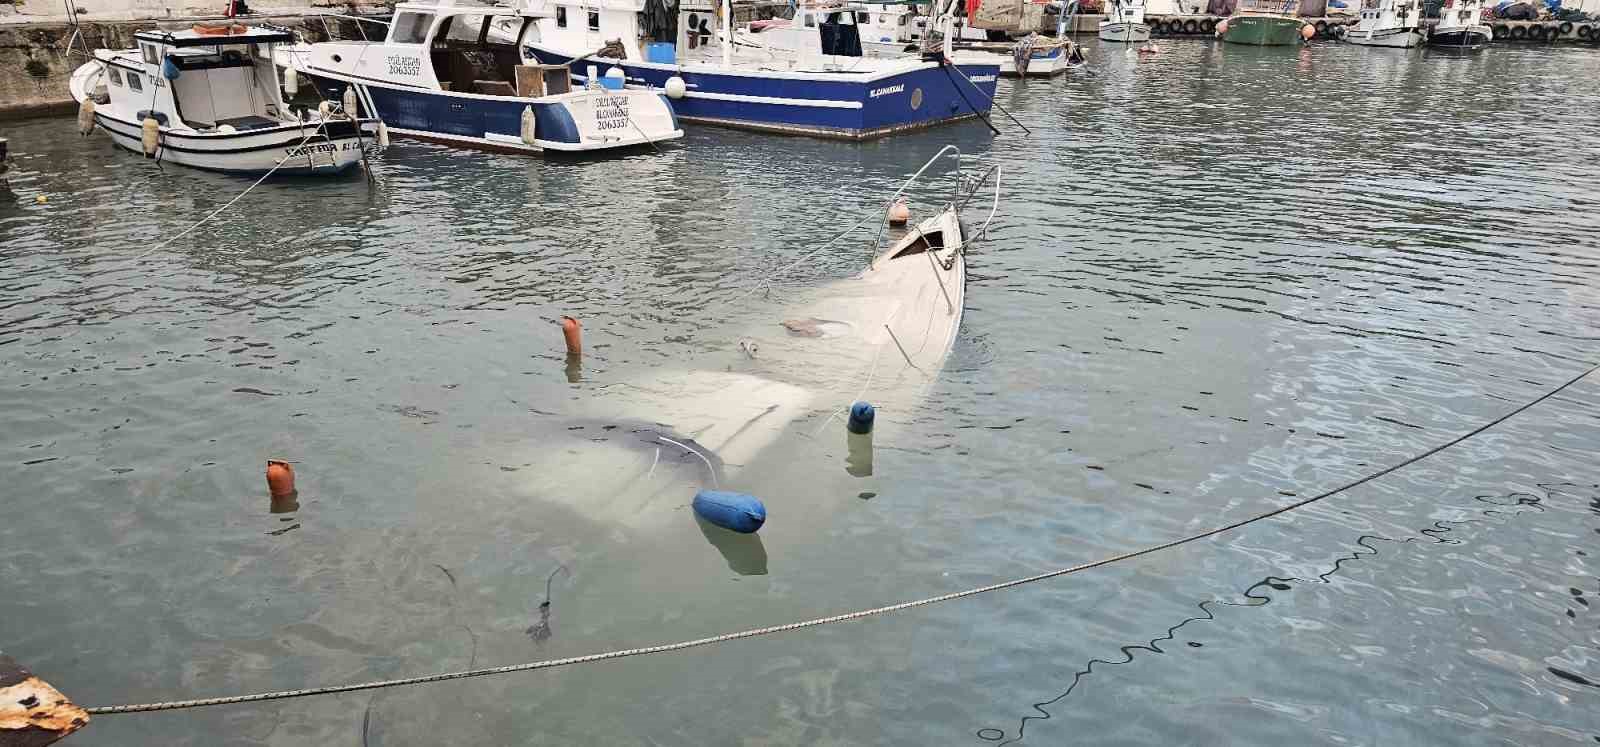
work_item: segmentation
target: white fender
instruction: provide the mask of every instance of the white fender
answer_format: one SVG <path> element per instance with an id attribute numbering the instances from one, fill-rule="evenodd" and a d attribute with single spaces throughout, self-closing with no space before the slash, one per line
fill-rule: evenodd
<path id="1" fill-rule="evenodd" d="M 530 104 L 525 107 L 521 117 L 521 138 L 526 145 L 535 146 L 536 123 L 536 119 Z"/>
<path id="2" fill-rule="evenodd" d="M 348 85 L 345 90 L 342 101 L 344 114 L 353 119 L 358 116 L 358 108 L 356 95 L 354 85 Z"/>
<path id="3" fill-rule="evenodd" d="M 299 88 L 298 79 L 298 75 L 295 69 L 291 67 L 284 67 L 283 85 L 284 91 L 288 94 L 289 98 L 293 98 L 298 95 Z"/>
<path id="4" fill-rule="evenodd" d="M 380 149 L 387 149 L 389 146 L 389 133 L 385 123 L 380 120 L 377 127 L 377 141 Z"/>
<path id="5" fill-rule="evenodd" d="M 325 100 L 319 104 L 318 110 L 320 121 L 326 121 L 331 119 L 332 103 Z"/>
<path id="6" fill-rule="evenodd" d="M 78 114 L 78 125 L 81 135 L 87 136 L 93 131 L 95 124 L 94 112 L 95 108 L 95 104 L 91 98 L 85 98 L 82 102 Z"/>
<path id="7" fill-rule="evenodd" d="M 152 117 L 148 117 L 142 121 L 141 130 L 141 137 L 143 149 L 147 158 L 154 158 L 159 144 L 159 123 Z"/>
<path id="8" fill-rule="evenodd" d="M 686 93 L 686 83 L 681 77 L 674 75 L 665 81 L 665 90 L 668 97 L 676 100 L 683 98 Z"/>

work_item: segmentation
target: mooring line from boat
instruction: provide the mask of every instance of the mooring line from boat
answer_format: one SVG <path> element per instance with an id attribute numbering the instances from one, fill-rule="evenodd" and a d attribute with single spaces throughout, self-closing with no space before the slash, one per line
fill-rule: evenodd
<path id="1" fill-rule="evenodd" d="M 1031 136 L 1031 130 L 995 100 L 995 96 L 990 96 L 980 88 L 963 72 L 956 65 L 953 61 L 947 61 L 946 68 L 948 74 L 949 68 L 955 68 L 961 79 L 987 100 L 988 100 L 992 107 L 998 109 L 1004 114 L 1027 135 Z M 999 130 L 995 128 L 988 118 L 984 118 L 985 121 L 996 134 L 1000 134 Z M 976 109 L 967 101 L 968 105 L 976 114 Z M 966 101 L 965 95 L 961 94 L 964 101 Z M 957 88 L 958 94 L 961 89 Z"/>
<path id="2" fill-rule="evenodd" d="M 307 142 L 325 129 L 327 124 L 325 119 L 311 133 L 307 135 L 270 169 L 255 182 L 239 194 L 217 209 L 183 231 L 152 248 L 134 257 L 135 260 L 141 259 L 172 244 L 200 227 L 225 211 L 266 180 L 293 156 L 293 152 L 304 146 Z M 356 120 L 356 125 L 359 130 L 360 123 Z"/>
<path id="3" fill-rule="evenodd" d="M 965 598 L 1085 571 L 1133 559 L 1203 540 L 1302 508 L 1377 479 L 1438 454 L 1507 421 L 1577 384 L 1600 368 L 1596 364 L 1552 390 L 1461 435 L 1404 460 L 1314 496 L 1217 527 L 1174 540 L 1056 570 L 931 597 L 852 612 L 678 642 L 495 667 L 388 680 L 221 697 L 87 708 L 88 714 L 97 715 L 161 711 L 258 702 L 396 687 L 545 669 L 675 651 L 849 621 Z"/>

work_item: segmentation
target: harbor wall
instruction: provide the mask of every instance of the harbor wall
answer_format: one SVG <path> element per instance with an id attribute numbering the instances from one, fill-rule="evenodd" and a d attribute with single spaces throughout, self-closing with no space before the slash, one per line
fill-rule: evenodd
<path id="1" fill-rule="evenodd" d="M 26 23 L 0 23 L 0 120 L 76 111 L 68 90 L 68 81 L 73 70 L 87 61 L 89 52 L 98 48 L 123 49 L 134 47 L 133 33 L 159 26 L 154 19 L 132 19 L 95 21 L 81 20 L 77 27 L 59 18 L 51 21 L 33 21 Z M 251 22 L 265 21 L 297 30 L 313 42 L 327 37 L 324 23 L 345 28 L 354 22 L 328 17 L 330 13 L 348 13 L 351 9 L 344 5 L 330 9 L 305 8 L 301 6 L 283 14 L 251 16 Z M 160 25 L 186 25 L 218 16 L 165 20 Z M 251 1 L 252 10 L 263 10 L 266 4 Z M 135 0 L 119 0 L 131 5 Z M 353 29 L 341 33 L 354 35 Z"/>

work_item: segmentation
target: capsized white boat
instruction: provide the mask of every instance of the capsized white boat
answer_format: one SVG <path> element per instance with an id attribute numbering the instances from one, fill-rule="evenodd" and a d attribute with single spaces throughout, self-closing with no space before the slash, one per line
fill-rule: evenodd
<path id="1" fill-rule="evenodd" d="M 379 122 L 374 118 L 356 118 L 348 103 L 326 102 L 316 110 L 294 112 L 283 101 L 273 55 L 276 45 L 294 42 L 285 28 L 231 25 L 136 32 L 136 49 L 95 51 L 93 60 L 79 67 L 70 78 L 69 91 L 80 107 L 80 129 L 86 132 L 97 125 L 120 147 L 161 160 L 207 170 L 248 174 L 335 174 L 355 166 L 378 140 Z"/>
<path id="2" fill-rule="evenodd" d="M 827 284 L 729 339 L 723 352 L 685 365 L 611 383 L 570 404 L 564 414 L 576 422 L 570 441 L 529 445 L 534 457 L 551 456 L 552 467 L 532 470 L 524 488 L 529 499 L 555 502 L 589 519 L 634 531 L 651 531 L 689 520 L 685 507 L 699 487 L 741 488 L 753 481 L 742 469 L 756 463 L 786 435 L 809 435 L 858 397 L 903 416 L 915 409 L 935 380 L 954 342 L 962 319 L 966 274 L 965 251 L 987 231 L 988 219 L 974 230 L 960 219 L 960 206 L 992 178 L 995 193 L 972 200 L 992 218 L 999 194 L 999 169 L 990 168 L 963 193 L 959 186 L 945 194 L 949 201 L 878 252 L 859 275 Z M 775 513 L 819 510 L 814 506 L 772 506 Z M 953 155 L 959 162 L 959 152 L 950 145 L 923 169 Z"/>

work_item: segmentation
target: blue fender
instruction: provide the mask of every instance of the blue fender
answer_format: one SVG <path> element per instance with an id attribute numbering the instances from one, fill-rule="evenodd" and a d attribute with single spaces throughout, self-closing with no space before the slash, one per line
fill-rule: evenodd
<path id="1" fill-rule="evenodd" d="M 695 495 L 692 505 L 696 514 L 713 524 L 732 531 L 746 534 L 755 532 L 762 527 L 767 517 L 765 507 L 759 499 L 750 495 L 731 491 L 711 490 L 701 490 Z"/>

